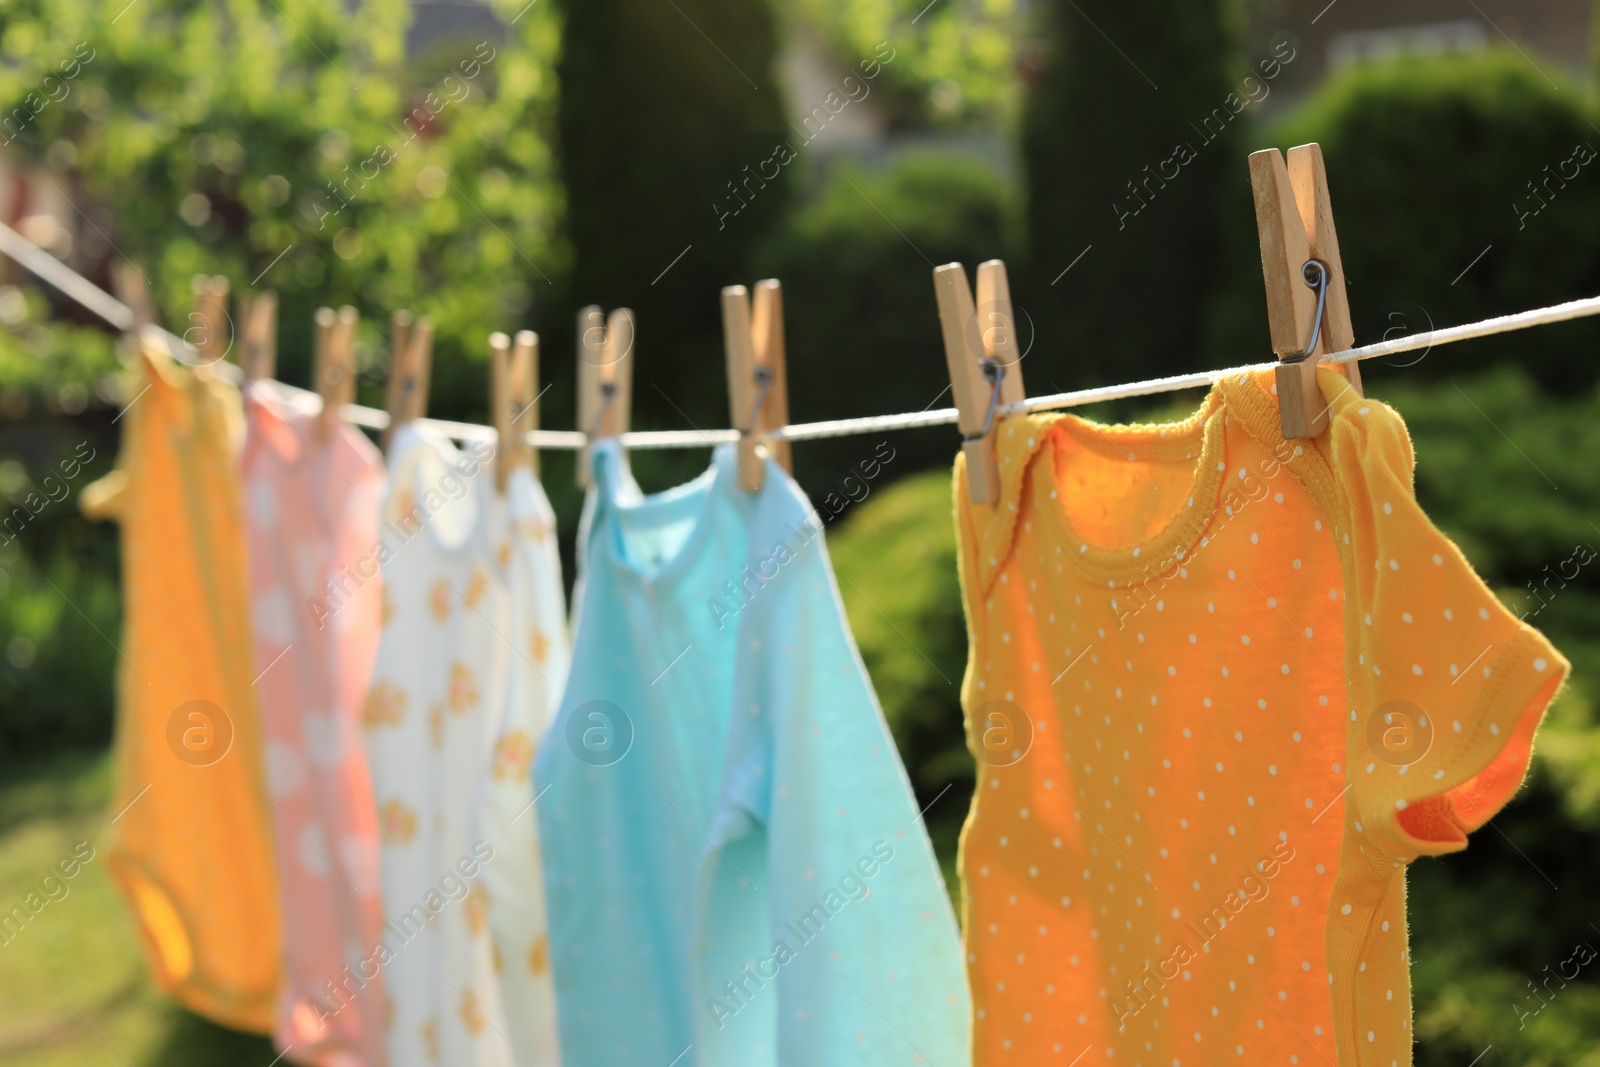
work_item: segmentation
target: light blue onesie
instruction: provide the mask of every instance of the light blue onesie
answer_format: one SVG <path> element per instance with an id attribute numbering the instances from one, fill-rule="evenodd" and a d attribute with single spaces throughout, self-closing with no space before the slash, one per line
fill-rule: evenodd
<path id="1" fill-rule="evenodd" d="M 731 445 L 718 449 L 709 470 L 685 486 L 643 498 L 614 443 L 594 449 L 595 480 L 581 530 L 573 664 L 557 722 L 540 747 L 535 771 L 564 1067 L 969 1067 L 970 1010 L 957 928 L 918 807 L 844 617 L 819 522 L 794 480 L 770 460 L 760 493 L 739 490 Z"/>

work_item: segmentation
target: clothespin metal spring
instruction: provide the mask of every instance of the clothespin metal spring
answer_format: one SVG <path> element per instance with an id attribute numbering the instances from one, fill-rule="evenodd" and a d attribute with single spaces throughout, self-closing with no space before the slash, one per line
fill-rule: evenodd
<path id="1" fill-rule="evenodd" d="M 979 442 L 987 438 L 993 427 L 998 410 L 1004 375 L 1004 366 L 998 359 L 986 358 L 980 361 L 983 376 L 992 386 L 990 400 L 984 421 L 980 429 L 971 434 L 963 435 L 962 439 L 964 443 Z"/>
<path id="2" fill-rule="evenodd" d="M 602 437 L 601 430 L 607 413 L 614 401 L 618 392 L 618 388 L 615 382 L 607 381 L 599 385 L 600 403 L 587 433 L 592 438 Z"/>
<path id="3" fill-rule="evenodd" d="M 757 423 L 757 418 L 773 386 L 774 376 L 770 367 L 762 363 L 756 367 L 752 373 L 753 379 L 757 389 L 757 395 L 751 406 L 750 415 L 748 421 L 749 426 L 754 427 Z M 750 429 L 740 430 L 741 438 L 748 437 L 754 431 Z"/>
<path id="4" fill-rule="evenodd" d="M 1304 351 L 1298 354 L 1283 357 L 1279 362 L 1287 364 L 1296 364 L 1304 362 L 1316 351 L 1324 322 L 1329 276 L 1327 265 L 1320 260 L 1313 258 L 1306 261 L 1302 268 L 1302 277 L 1306 285 L 1317 293 L 1317 301 L 1312 331 L 1309 343 Z"/>

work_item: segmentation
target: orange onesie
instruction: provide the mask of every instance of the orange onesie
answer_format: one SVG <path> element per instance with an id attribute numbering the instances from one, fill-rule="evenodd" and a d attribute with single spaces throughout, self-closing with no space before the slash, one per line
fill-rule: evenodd
<path id="1" fill-rule="evenodd" d="M 146 345 L 137 359 L 117 470 L 85 490 L 81 506 L 92 517 L 114 517 L 121 525 L 125 618 L 119 660 L 111 868 L 135 915 L 155 985 L 188 1008 L 230 1027 L 264 1033 L 271 1030 L 281 971 L 281 929 L 261 761 L 261 747 L 254 692 L 245 551 L 235 459 L 243 427 L 238 391 L 209 374 L 174 364 L 165 352 Z"/>
<path id="2" fill-rule="evenodd" d="M 1112 1064 L 1123 1067 L 1338 1063 L 1343 1067 L 1410 1065 L 1412 1043 L 1404 868 L 1419 856 L 1455 851 L 1515 793 L 1528 767 L 1533 731 L 1569 667 L 1544 638 L 1505 609 L 1414 501 L 1410 437 L 1394 411 L 1357 395 L 1335 370 L 1318 377 L 1332 408 L 1331 429 L 1313 442 L 1283 439 L 1270 376 L 1237 376 L 1217 385 L 1195 415 L 1175 425 L 1100 426 L 1065 414 L 1010 418 L 999 429 L 1000 502 L 972 506 L 958 459 L 954 495 L 971 654 L 963 687 L 969 745 L 979 760 L 978 787 L 960 846 L 976 1067 Z"/>

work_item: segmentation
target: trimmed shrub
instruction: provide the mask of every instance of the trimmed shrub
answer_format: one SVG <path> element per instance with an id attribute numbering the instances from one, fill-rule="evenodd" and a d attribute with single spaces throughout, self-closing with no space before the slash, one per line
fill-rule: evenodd
<path id="1" fill-rule="evenodd" d="M 1516 51 L 1506 49 L 1448 57 L 1410 57 L 1352 67 L 1272 129 L 1271 142 L 1283 147 L 1317 140 L 1324 151 L 1358 343 L 1482 319 L 1600 293 L 1600 136 L 1589 101 L 1578 89 L 1551 83 Z M 1564 392 L 1600 380 L 1600 367 L 1592 357 L 1600 326 L 1576 322 L 1367 363 L 1370 378 L 1434 379 L 1507 361 L 1522 366 L 1545 388 Z M 1230 361 L 1266 355 L 1266 324 L 1257 263 L 1255 288 L 1218 317 L 1217 341 Z"/>

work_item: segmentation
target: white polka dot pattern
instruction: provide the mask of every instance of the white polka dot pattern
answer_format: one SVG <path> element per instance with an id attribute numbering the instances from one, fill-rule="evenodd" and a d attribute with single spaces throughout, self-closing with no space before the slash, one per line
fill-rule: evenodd
<path id="1" fill-rule="evenodd" d="M 961 854 L 977 1067 L 1067 1061 L 1205 1065 L 1223 1062 L 1409 1064 L 1412 1040 L 1402 867 L 1418 855 L 1453 850 L 1513 793 L 1526 768 L 1532 729 L 1566 667 L 1556 651 L 1505 611 L 1414 503 L 1405 429 L 1388 407 L 1335 394 L 1330 442 L 1346 464 L 1280 437 L 1275 406 L 1257 380 L 1222 382 L 1189 421 L 1165 426 L 1103 427 L 1058 414 L 1009 420 L 1000 431 L 1003 507 L 971 507 L 958 483 L 964 590 L 974 638 L 964 699 L 970 716 L 998 693 L 1034 730 L 1024 759 L 993 761 L 973 723 L 980 781 Z M 1473 778 L 1484 815 L 1458 811 L 1453 790 Z M 1434 733 L 1433 715 L 1458 714 L 1454 731 Z"/>

